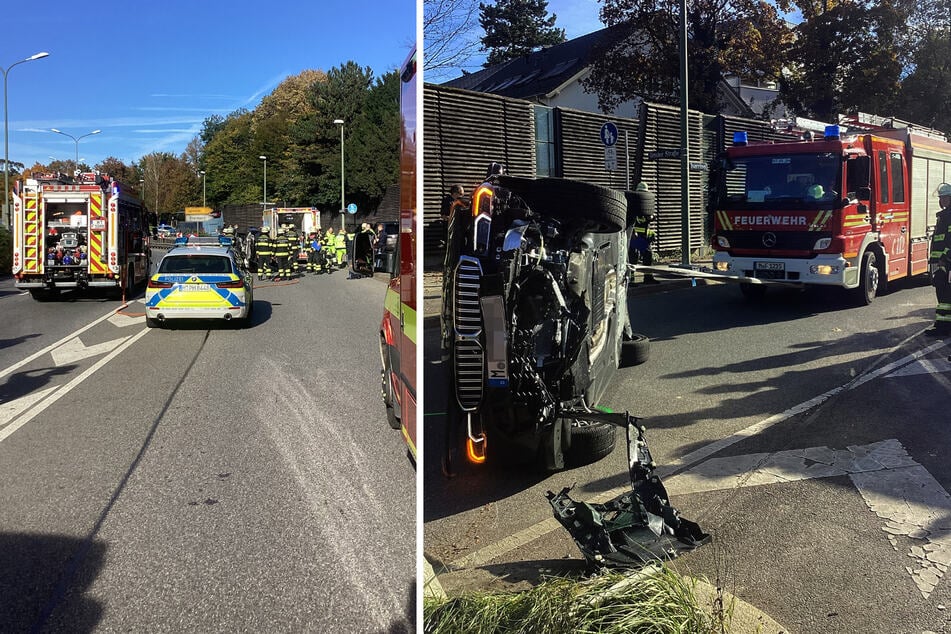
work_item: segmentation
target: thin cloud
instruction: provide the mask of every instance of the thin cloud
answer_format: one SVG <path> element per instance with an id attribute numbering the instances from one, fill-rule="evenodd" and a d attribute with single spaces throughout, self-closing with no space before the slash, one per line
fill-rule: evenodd
<path id="1" fill-rule="evenodd" d="M 283 81 L 291 75 L 289 72 L 284 72 L 274 77 L 244 101 L 240 106 L 247 106 L 257 102 L 264 94 L 269 94 Z"/>
<path id="2" fill-rule="evenodd" d="M 206 94 L 179 94 L 158 93 L 150 95 L 150 97 L 165 98 L 174 98 L 197 99 L 207 98 L 210 99 L 228 99 L 232 100 L 241 99 L 242 97 L 238 95 Z"/>

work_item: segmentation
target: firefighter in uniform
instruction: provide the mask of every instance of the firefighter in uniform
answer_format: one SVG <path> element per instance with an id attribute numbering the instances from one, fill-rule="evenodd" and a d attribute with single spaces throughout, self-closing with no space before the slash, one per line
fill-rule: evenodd
<path id="1" fill-rule="evenodd" d="M 264 227 L 257 239 L 256 244 L 256 251 L 258 266 L 258 279 L 262 280 L 271 276 L 272 272 L 273 244 L 267 227 Z"/>
<path id="2" fill-rule="evenodd" d="M 315 274 L 321 273 L 322 269 L 320 262 L 322 246 L 321 242 L 319 238 L 320 234 L 319 227 L 316 232 L 311 232 L 308 236 L 307 240 L 308 250 L 308 270 Z"/>
<path id="3" fill-rule="evenodd" d="M 333 228 L 331 226 L 322 237 L 322 256 L 325 273 L 331 273 L 335 267 L 335 237 Z"/>
<path id="4" fill-rule="evenodd" d="M 284 231 L 283 227 L 279 227 L 276 236 L 272 241 L 273 253 L 273 259 L 275 263 L 275 270 L 272 277 L 276 280 L 280 279 L 284 270 L 288 253 L 285 241 Z"/>
<path id="5" fill-rule="evenodd" d="M 335 244 L 336 264 L 338 268 L 343 268 L 345 263 L 347 244 L 347 236 L 344 230 L 342 229 L 335 235 Z"/>
<path id="6" fill-rule="evenodd" d="M 929 263 L 934 272 L 932 279 L 935 289 L 937 302 L 934 327 L 926 331 L 926 334 L 944 337 L 951 334 L 951 281 L 948 276 L 951 272 L 951 184 L 943 183 L 938 188 L 939 203 L 942 209 L 937 213 L 936 227 L 932 236 Z"/>
<path id="7" fill-rule="evenodd" d="M 288 246 L 288 260 L 286 270 L 286 277 L 289 279 L 297 276 L 298 267 L 299 238 L 294 227 L 289 225 L 285 229 L 285 236 Z"/>
<path id="8" fill-rule="evenodd" d="M 633 222 L 633 232 L 631 237 L 629 259 L 632 264 L 642 263 L 647 266 L 651 266 L 653 262 L 652 248 L 656 237 L 654 229 L 650 227 L 654 212 L 654 198 L 646 182 L 640 182 L 635 189 L 634 196 L 640 208 Z M 644 275 L 643 283 L 654 284 L 659 283 L 650 272 Z"/>

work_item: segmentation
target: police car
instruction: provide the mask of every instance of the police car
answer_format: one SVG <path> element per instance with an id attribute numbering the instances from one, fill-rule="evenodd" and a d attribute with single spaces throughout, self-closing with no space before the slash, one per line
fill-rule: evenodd
<path id="1" fill-rule="evenodd" d="M 245 270 L 231 246 L 231 238 L 221 237 L 217 239 L 180 238 L 162 259 L 156 273 L 149 278 L 145 298 L 147 327 L 154 328 L 175 319 L 205 319 L 246 322 L 253 310 L 253 291 L 251 275 Z"/>

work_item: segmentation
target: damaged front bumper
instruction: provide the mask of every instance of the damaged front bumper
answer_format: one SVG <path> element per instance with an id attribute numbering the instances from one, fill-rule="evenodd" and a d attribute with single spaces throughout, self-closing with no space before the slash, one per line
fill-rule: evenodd
<path id="1" fill-rule="evenodd" d="M 638 418 L 626 414 L 591 411 L 570 413 L 575 418 L 613 424 L 626 429 L 631 490 L 603 504 L 578 502 L 569 497 L 570 486 L 556 494 L 548 490 L 546 495 L 553 509 L 554 516 L 571 535 L 588 563 L 599 567 L 633 568 L 662 559 L 671 559 L 683 552 L 710 542 L 711 536 L 703 532 L 697 523 L 684 519 L 670 503 L 668 494 L 659 477 L 653 474 L 654 466 L 643 432 L 644 428 L 637 425 Z"/>

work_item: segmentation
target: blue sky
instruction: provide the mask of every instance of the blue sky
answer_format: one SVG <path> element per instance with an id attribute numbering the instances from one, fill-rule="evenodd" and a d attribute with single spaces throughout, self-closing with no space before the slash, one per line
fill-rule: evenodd
<path id="1" fill-rule="evenodd" d="M 238 108 L 252 109 L 285 78 L 307 69 L 329 70 L 350 60 L 372 69 L 376 77 L 401 66 L 417 36 L 416 0 L 288 0 L 280 3 L 209 0 L 163 0 L 159 2 L 113 2 L 82 3 L 50 0 L 11 12 L 0 42 L 0 67 L 5 68 L 40 51 L 48 51 L 49 57 L 20 64 L 8 71 L 9 160 L 26 164 L 75 159 L 76 145 L 71 138 L 48 131 L 52 127 L 77 137 L 100 128 L 102 133 L 79 140 L 79 157 L 91 166 L 111 155 L 131 164 L 152 151 L 180 154 L 199 131 L 203 120 L 214 114 L 226 115 Z"/>

